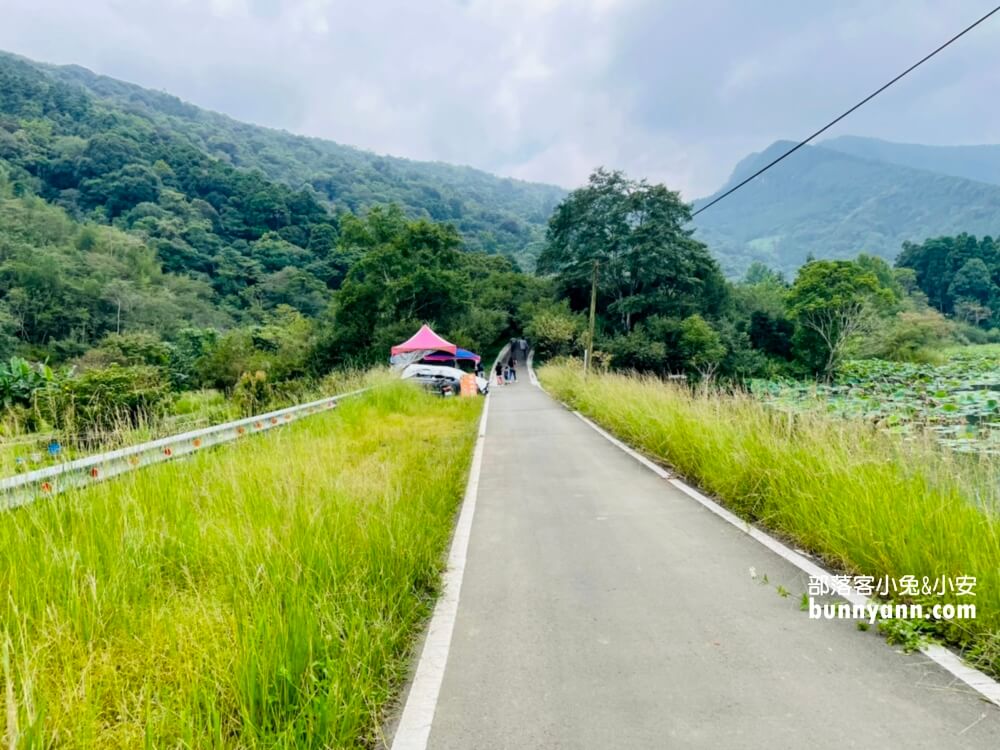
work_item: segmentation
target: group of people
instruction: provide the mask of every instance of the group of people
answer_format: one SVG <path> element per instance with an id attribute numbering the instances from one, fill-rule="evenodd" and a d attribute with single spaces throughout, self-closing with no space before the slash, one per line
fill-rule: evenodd
<path id="1" fill-rule="evenodd" d="M 495 373 L 497 385 L 511 384 L 517 381 L 516 365 L 516 361 L 513 355 L 510 355 L 505 364 L 498 360 L 495 367 Z"/>
<path id="2" fill-rule="evenodd" d="M 523 339 L 512 339 L 510 349 L 509 355 L 505 362 L 498 359 L 496 363 L 494 372 L 496 385 L 502 385 L 511 384 L 517 382 L 517 372 L 515 351 L 520 351 L 522 356 L 526 355 L 528 347 L 527 342 Z M 481 363 L 477 363 L 476 375 L 480 377 L 486 377 Z"/>

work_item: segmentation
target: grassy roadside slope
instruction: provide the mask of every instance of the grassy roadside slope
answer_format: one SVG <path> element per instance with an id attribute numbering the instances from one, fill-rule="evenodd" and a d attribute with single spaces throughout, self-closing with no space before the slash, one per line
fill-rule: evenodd
<path id="1" fill-rule="evenodd" d="M 748 520 L 758 522 L 822 557 L 833 567 L 858 575 L 901 577 L 977 576 L 976 597 L 972 600 L 977 606 L 977 619 L 936 624 L 938 634 L 966 650 L 967 657 L 992 674 L 1000 674 L 1000 520 L 997 516 L 995 473 L 991 467 L 936 450 L 929 444 L 905 444 L 864 425 L 811 415 L 790 416 L 770 411 L 750 397 L 692 393 L 690 389 L 651 378 L 611 374 L 593 374 L 585 381 L 578 366 L 557 363 L 544 366 L 537 375 L 548 390 L 626 441 L 667 464 Z M 912 600 L 928 604 L 960 601 L 951 594 Z"/>
<path id="2" fill-rule="evenodd" d="M 471 455 L 480 401 L 434 398 L 404 384 L 394 383 L 279 431 L 138 472 L 0 516 L 0 620 L 6 709 L 0 716 L 5 741 L 25 747 L 345 748 L 371 746 L 383 707 L 406 674 L 407 649 L 431 605 Z"/>

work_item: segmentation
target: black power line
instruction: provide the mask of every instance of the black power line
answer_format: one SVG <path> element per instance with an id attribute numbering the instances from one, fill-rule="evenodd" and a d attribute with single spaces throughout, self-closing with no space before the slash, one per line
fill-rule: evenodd
<path id="1" fill-rule="evenodd" d="M 998 6 L 980 18 L 914 64 L 833 120 L 765 166 L 704 206 L 693 212 L 692 218 L 741 188 L 804 146 L 904 77 L 989 18 L 1000 11 L 1000 6 Z"/>

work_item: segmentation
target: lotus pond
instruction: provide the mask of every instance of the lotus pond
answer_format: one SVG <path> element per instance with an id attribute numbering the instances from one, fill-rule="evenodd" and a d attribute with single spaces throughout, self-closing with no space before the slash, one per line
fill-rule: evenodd
<path id="1" fill-rule="evenodd" d="M 773 407 L 788 411 L 821 410 L 838 417 L 862 419 L 892 432 L 913 435 L 926 430 L 943 445 L 957 451 L 1000 455 L 1000 350 L 995 346 L 971 346 L 950 351 L 944 364 L 936 365 L 892 362 L 881 360 L 857 360 L 846 363 L 835 381 L 828 385 L 789 380 L 757 380 L 750 383 L 751 393 Z"/>

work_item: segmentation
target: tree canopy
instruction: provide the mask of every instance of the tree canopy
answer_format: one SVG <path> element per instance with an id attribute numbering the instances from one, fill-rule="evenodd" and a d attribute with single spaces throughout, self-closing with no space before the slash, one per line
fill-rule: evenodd
<path id="1" fill-rule="evenodd" d="M 827 377 L 831 376 L 843 357 L 847 346 L 854 337 L 870 331 L 874 328 L 877 313 L 888 306 L 894 299 L 891 290 L 883 285 L 876 274 L 866 268 L 863 262 L 839 261 L 813 261 L 803 266 L 788 294 L 788 315 L 801 326 L 796 334 L 796 344 L 805 360 Z"/>
<path id="2" fill-rule="evenodd" d="M 910 269 L 914 272 L 916 285 L 927 297 L 929 303 L 943 313 L 956 316 L 976 326 L 1000 326 L 1000 248 L 991 236 L 980 239 L 966 234 L 956 236 L 931 238 L 921 243 L 905 243 L 896 263 L 898 268 Z"/>
<path id="3" fill-rule="evenodd" d="M 553 275 L 574 308 L 583 308 L 589 301 L 593 265 L 598 264 L 598 309 L 607 324 L 619 333 L 628 334 L 640 322 L 652 316 L 685 316 L 697 313 L 717 315 L 725 298 L 725 283 L 717 264 L 705 245 L 693 239 L 685 226 L 690 220 L 690 208 L 680 200 L 679 195 L 663 186 L 629 180 L 622 172 L 599 169 L 592 174 L 586 187 L 576 190 L 557 207 L 549 223 L 547 244 L 538 259 L 538 272 Z"/>

